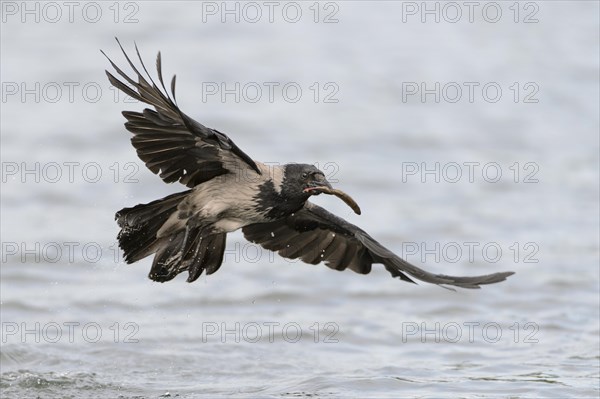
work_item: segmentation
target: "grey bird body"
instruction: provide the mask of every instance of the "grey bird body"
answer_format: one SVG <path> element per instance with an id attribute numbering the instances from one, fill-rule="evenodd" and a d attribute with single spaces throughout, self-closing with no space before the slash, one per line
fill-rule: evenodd
<path id="1" fill-rule="evenodd" d="M 114 86 L 134 98 L 153 107 L 140 112 L 124 111 L 126 129 L 133 134 L 131 141 L 139 156 L 149 169 L 167 183 L 179 182 L 190 189 L 149 203 L 119 210 L 115 217 L 121 229 L 118 238 L 126 262 L 131 263 L 155 254 L 149 278 L 162 282 L 170 280 L 180 273 L 188 271 L 188 282 L 194 281 L 203 273 L 212 274 L 221 267 L 228 233 L 241 229 L 246 239 L 283 256 L 313 264 L 323 263 L 334 270 L 349 269 L 361 274 L 370 273 L 373 264 L 381 263 L 392 276 L 413 283 L 411 277 L 437 285 L 473 288 L 505 280 L 513 272 L 505 272 L 473 277 L 457 277 L 430 273 L 405 261 L 383 246 L 363 230 L 308 201 L 312 195 L 326 194 L 338 196 L 360 215 L 360 208 L 351 197 L 330 185 L 321 171 L 309 164 L 268 165 L 254 160 L 237 147 L 227 135 L 202 125 L 182 112 L 175 102 L 175 76 L 171 82 L 171 96 L 163 83 L 160 52 L 157 58 L 158 85 L 152 80 L 137 52 L 145 76 L 141 73 L 121 47 L 126 59 L 136 75 L 136 81 L 108 60 L 126 84 L 107 71 L 108 78 Z"/>
<path id="2" fill-rule="evenodd" d="M 274 194 L 280 194 L 283 177 L 283 166 L 268 166 L 256 161 L 260 174 L 249 168 L 233 174 L 228 174 L 216 177 L 194 188 L 190 194 L 179 204 L 177 212 L 173 213 L 157 233 L 158 237 L 167 236 L 177 231 L 185 228 L 186 224 L 192 221 L 196 224 L 203 225 L 218 233 L 227 233 L 232 232 L 250 224 L 272 221 L 267 215 L 272 208 L 258 209 L 259 200 L 255 198 L 261 187 L 273 186 Z"/>

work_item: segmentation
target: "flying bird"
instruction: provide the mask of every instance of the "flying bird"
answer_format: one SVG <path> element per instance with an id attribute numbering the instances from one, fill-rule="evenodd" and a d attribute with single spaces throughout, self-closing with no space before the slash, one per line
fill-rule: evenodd
<path id="1" fill-rule="evenodd" d="M 362 229 L 309 201 L 311 196 L 323 194 L 335 195 L 345 202 L 359 215 L 361 210 L 349 195 L 332 187 L 321 170 L 310 164 L 267 165 L 252 158 L 239 148 L 226 134 L 203 125 L 182 112 L 178 107 L 175 96 L 175 75 L 170 83 L 170 95 L 163 81 L 160 51 L 156 61 L 158 86 L 147 71 L 136 45 L 137 57 L 143 70 L 143 75 L 117 40 L 119 46 L 135 75 L 132 79 L 103 53 L 122 80 L 105 71 L 111 84 L 133 98 L 152 107 L 139 112 L 124 111 L 125 128 L 133 134 L 131 141 L 139 157 L 151 171 L 167 183 L 179 182 L 190 189 L 149 203 L 121 209 L 115 217 L 120 229 L 118 240 L 127 263 L 132 263 L 154 254 L 149 279 L 165 283 L 184 271 L 188 273 L 187 282 L 193 282 L 204 272 L 208 275 L 216 272 L 222 264 L 227 234 L 241 228 L 246 239 L 286 258 L 301 260 L 310 264 L 322 263 L 335 270 L 349 269 L 359 274 L 369 274 L 373 264 L 382 264 L 392 276 L 414 284 L 414 279 L 447 287 L 475 288 L 504 280 L 514 272 L 504 272 L 472 277 L 458 277 L 431 273 L 409 263 L 387 249 Z"/>

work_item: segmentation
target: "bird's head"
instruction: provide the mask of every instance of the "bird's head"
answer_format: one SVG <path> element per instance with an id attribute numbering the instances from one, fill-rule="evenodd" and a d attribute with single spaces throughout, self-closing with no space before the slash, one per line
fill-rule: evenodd
<path id="1" fill-rule="evenodd" d="M 334 189 L 325 177 L 323 172 L 313 165 L 305 164 L 285 164 L 284 180 L 282 190 L 287 197 L 301 199 L 303 203 L 311 196 L 323 193 L 336 196 L 341 199 L 353 209 L 355 213 L 360 214 L 360 209 L 354 200 L 347 194 L 340 190 Z"/>
<path id="2" fill-rule="evenodd" d="M 327 189 L 332 189 L 332 187 L 325 177 L 325 174 L 313 165 L 305 164 L 286 164 L 284 171 L 284 179 L 282 188 L 286 196 L 294 198 L 302 198 L 305 200 L 311 196 L 320 194 Z"/>

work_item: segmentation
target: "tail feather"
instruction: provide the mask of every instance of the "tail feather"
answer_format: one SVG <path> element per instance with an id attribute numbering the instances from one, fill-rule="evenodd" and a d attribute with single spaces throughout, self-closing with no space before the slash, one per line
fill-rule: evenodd
<path id="1" fill-rule="evenodd" d="M 119 245 L 124 252 L 124 258 L 127 263 L 133 263 L 156 252 L 149 275 L 150 279 L 161 282 L 169 281 L 184 270 L 189 272 L 188 282 L 193 282 L 206 270 L 207 275 L 217 271 L 222 263 L 226 242 L 226 233 L 216 233 L 196 224 L 188 223 L 185 229 L 176 231 L 166 236 L 157 237 L 157 233 L 173 213 L 177 211 L 177 206 L 192 190 L 171 195 L 159 200 L 146 204 L 141 204 L 131 208 L 125 208 L 116 213 L 116 219 L 121 230 L 118 236 Z"/>
<path id="2" fill-rule="evenodd" d="M 127 263 L 133 263 L 148 256 L 156 251 L 156 244 L 157 242 L 156 233 L 174 211 L 176 211 L 178 204 L 192 191 L 189 190 L 184 192 L 173 194 L 161 199 L 146 204 L 142 204 L 129 208 L 124 208 L 116 213 L 115 218 L 121 230 L 118 235 L 119 246 L 124 252 L 124 258 Z"/>

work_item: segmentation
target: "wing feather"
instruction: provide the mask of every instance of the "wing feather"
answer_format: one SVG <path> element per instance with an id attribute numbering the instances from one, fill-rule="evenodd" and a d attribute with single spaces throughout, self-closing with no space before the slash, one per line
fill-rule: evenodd
<path id="1" fill-rule="evenodd" d="M 156 61 L 157 74 L 160 87 L 155 83 L 144 63 L 136 44 L 135 49 L 143 74 L 127 54 L 118 40 L 119 46 L 138 81 L 130 77 L 102 52 L 121 79 L 106 71 L 110 83 L 124 93 L 141 102 L 151 105 L 154 109 L 145 108 L 142 112 L 126 111 L 122 113 L 126 119 L 125 128 L 133 134 L 132 143 L 141 159 L 152 172 L 159 175 L 165 182 L 170 183 L 177 181 L 189 187 L 193 187 L 217 176 L 229 173 L 238 173 L 244 169 L 251 169 L 261 175 L 260 170 L 254 161 L 246 154 L 226 135 L 214 129 L 208 128 L 184 114 L 177 105 L 175 98 L 175 75 L 171 82 L 171 96 L 166 89 L 162 74 L 162 59 L 159 51 Z"/>
<path id="2" fill-rule="evenodd" d="M 323 262 L 332 269 L 341 270 L 348 268 L 358 273 L 368 274 L 375 263 L 383 264 L 393 277 L 398 277 L 403 280 L 414 283 L 413 278 L 430 283 L 445 286 L 455 286 L 463 288 L 480 288 L 480 285 L 496 283 L 504 280 L 514 272 L 504 272 L 472 277 L 460 277 L 429 273 L 405 261 L 380 244 L 362 229 L 332 214 L 319 206 L 306 202 L 305 207 L 293 215 L 286 218 L 267 223 L 254 224 L 243 227 L 242 231 L 246 239 L 273 251 L 277 251 L 281 256 L 294 259 L 299 258 L 308 263 L 315 264 Z"/>

